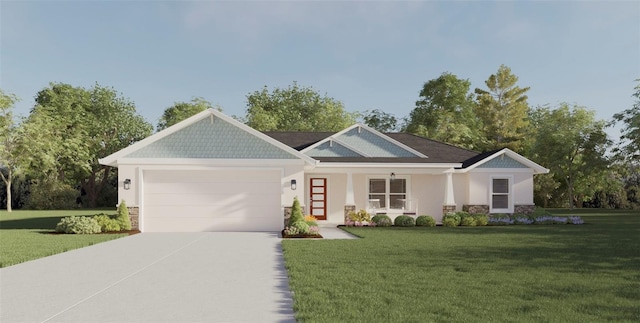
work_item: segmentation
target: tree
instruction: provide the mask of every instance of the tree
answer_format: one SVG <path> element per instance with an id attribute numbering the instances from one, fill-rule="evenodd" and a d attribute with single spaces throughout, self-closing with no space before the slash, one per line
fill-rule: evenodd
<path id="1" fill-rule="evenodd" d="M 492 150 L 506 147 L 518 152 L 522 152 L 527 131 L 528 122 L 527 118 L 529 110 L 526 93 L 530 87 L 521 88 L 516 85 L 518 77 L 511 73 L 511 69 L 505 65 L 501 65 L 496 74 L 492 74 L 485 83 L 489 91 L 476 88 L 475 92 L 477 96 L 476 115 L 482 120 L 482 133 L 485 145 L 482 150 Z"/>
<path id="2" fill-rule="evenodd" d="M 27 129 L 31 143 L 26 149 L 31 157 L 30 161 L 33 169 L 37 169 L 40 178 L 53 174 L 61 181 L 74 186 L 78 185 L 86 195 L 87 205 L 95 208 L 99 196 L 110 176 L 111 168 L 98 163 L 98 158 L 106 156 L 150 135 L 153 127 L 137 114 L 133 103 L 120 95 L 112 88 L 96 85 L 89 89 L 54 82 L 48 87 L 42 90 L 36 95 L 36 104 L 27 120 Z"/>
<path id="3" fill-rule="evenodd" d="M 471 83 L 467 80 L 459 79 L 456 75 L 446 72 L 440 76 L 425 83 L 420 93 L 420 98 L 404 124 L 404 131 L 451 144 L 471 149 L 477 148 L 479 139 L 478 132 L 478 118 L 474 113 L 472 96 L 469 92 Z"/>
<path id="4" fill-rule="evenodd" d="M 164 110 L 164 112 L 159 121 L 157 127 L 157 132 L 167 128 L 196 114 L 213 107 L 211 103 L 200 97 L 192 98 L 191 102 L 176 102 L 170 107 Z M 216 108 L 221 111 L 221 108 Z"/>
<path id="5" fill-rule="evenodd" d="M 246 124 L 259 131 L 339 131 L 350 126 L 355 123 L 357 114 L 347 112 L 341 102 L 325 95 L 321 97 L 313 88 L 300 86 L 295 82 L 286 89 L 275 88 L 271 93 L 266 86 L 260 91 L 256 91 L 247 95 Z"/>
<path id="6" fill-rule="evenodd" d="M 611 143 L 604 130 L 606 126 L 606 122 L 595 120 L 595 112 L 580 106 L 573 106 L 563 103 L 557 108 L 552 110 L 547 107 L 540 107 L 531 113 L 532 122 L 539 126 L 535 141 L 531 148 L 530 157 L 537 162 L 550 168 L 550 173 L 554 174 L 555 182 L 564 184 L 558 188 L 566 190 L 566 194 L 570 207 L 582 205 L 582 198 L 589 198 L 598 190 L 601 183 L 600 179 L 606 176 L 608 163 L 605 152 Z M 557 185 L 550 181 L 547 186 Z M 549 194 L 547 189 L 544 194 Z"/>
<path id="7" fill-rule="evenodd" d="M 6 196 L 6 211 L 12 212 L 12 198 L 11 194 L 13 178 L 17 168 L 21 156 L 17 148 L 20 136 L 18 126 L 16 125 L 12 111 L 15 103 L 19 100 L 14 94 L 6 94 L 0 88 L 0 177 L 5 184 Z M 6 170 L 3 173 L 2 169 Z"/>
<path id="8" fill-rule="evenodd" d="M 391 132 L 397 130 L 397 120 L 395 116 L 378 109 L 368 110 L 364 111 L 363 119 L 365 124 L 381 132 Z"/>
<path id="9" fill-rule="evenodd" d="M 632 108 L 626 110 L 613 116 L 614 120 L 615 121 L 624 123 L 624 127 L 621 131 L 620 141 L 624 143 L 621 147 L 616 148 L 615 151 L 617 153 L 618 157 L 636 164 L 640 163 L 640 83 L 635 88 L 636 92 L 632 95 L 636 98 L 636 101 Z M 637 82 L 640 82 L 638 78 Z"/>

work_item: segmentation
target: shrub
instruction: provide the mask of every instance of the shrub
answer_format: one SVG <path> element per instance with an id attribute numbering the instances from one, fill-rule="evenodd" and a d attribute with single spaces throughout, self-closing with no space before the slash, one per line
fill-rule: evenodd
<path id="1" fill-rule="evenodd" d="M 121 230 L 130 230 L 133 228 L 132 227 L 129 215 L 128 209 L 124 200 L 122 200 L 118 207 L 117 215 L 116 219 L 118 222 Z"/>
<path id="2" fill-rule="evenodd" d="M 450 226 L 459 226 L 461 222 L 461 218 L 459 214 L 452 212 L 450 212 L 444 215 L 442 220 L 444 226 L 444 222 L 446 221 L 454 225 L 448 225 Z"/>
<path id="3" fill-rule="evenodd" d="M 52 178 L 46 178 L 41 180 L 33 181 L 29 187 L 30 193 L 25 203 L 24 209 L 45 210 L 68 209 L 78 208 L 76 201 L 77 197 L 80 195 L 78 190 L 67 184 L 63 183 L 56 179 Z"/>
<path id="4" fill-rule="evenodd" d="M 292 224 L 300 221 L 304 223 L 304 219 L 301 206 L 299 201 L 298 201 L 297 197 L 294 197 L 294 198 L 291 211 L 291 215 L 289 219 L 289 224 Z"/>
<path id="5" fill-rule="evenodd" d="M 121 231 L 121 229 L 119 221 L 111 216 L 104 213 L 100 214 L 96 214 L 93 218 L 97 222 L 100 227 L 102 232 L 106 232 Z"/>
<path id="6" fill-rule="evenodd" d="M 312 215 L 305 215 L 304 220 L 305 222 L 311 226 L 317 226 L 317 218 Z"/>
<path id="7" fill-rule="evenodd" d="M 298 229 L 301 234 L 305 234 L 309 233 L 310 227 L 306 222 L 302 221 L 298 221 L 291 224 L 290 226 L 295 228 Z"/>
<path id="8" fill-rule="evenodd" d="M 584 220 L 579 216 L 569 216 L 568 219 L 568 223 L 578 225 L 580 224 L 584 224 Z"/>
<path id="9" fill-rule="evenodd" d="M 397 216 L 394 220 L 394 226 L 407 227 L 411 227 L 416 225 L 415 220 L 413 217 L 406 215 L 399 215 L 401 216 Z"/>
<path id="10" fill-rule="evenodd" d="M 488 225 L 509 225 L 514 223 L 513 219 L 510 218 L 509 215 L 505 214 L 493 214 L 488 216 Z"/>
<path id="11" fill-rule="evenodd" d="M 516 214 L 518 215 L 514 215 L 513 220 L 514 224 L 532 224 L 534 221 L 534 219 L 526 215 L 522 214 Z"/>
<path id="12" fill-rule="evenodd" d="M 319 235 L 319 227 L 317 226 L 310 226 L 309 229 L 308 234 L 313 235 Z"/>
<path id="13" fill-rule="evenodd" d="M 348 216 L 349 216 L 350 220 L 354 221 L 354 222 L 358 223 L 358 222 L 362 224 L 364 222 L 371 222 L 371 218 L 369 213 L 366 212 L 366 210 L 362 209 L 357 212 L 350 212 Z"/>
<path id="14" fill-rule="evenodd" d="M 288 235 L 291 236 L 300 234 L 300 230 L 295 227 L 286 227 L 284 230 L 284 235 Z"/>
<path id="15" fill-rule="evenodd" d="M 476 226 L 476 220 L 471 216 L 467 216 L 462 218 L 460 226 Z"/>
<path id="16" fill-rule="evenodd" d="M 479 213 L 477 214 L 473 214 L 473 217 L 475 221 L 477 226 L 486 226 L 488 223 L 488 215 L 486 214 Z"/>
<path id="17" fill-rule="evenodd" d="M 56 225 L 56 232 L 63 233 L 83 234 L 87 234 L 100 233 L 101 231 L 100 225 L 96 221 L 96 220 L 90 217 L 80 217 L 72 216 L 68 217 L 62 218 L 60 222 Z"/>
<path id="18" fill-rule="evenodd" d="M 535 218 L 541 216 L 547 216 L 551 215 L 543 208 L 535 206 L 533 213 L 531 214 L 531 218 Z"/>
<path id="19" fill-rule="evenodd" d="M 433 227 L 436 225 L 436 222 L 434 218 L 430 216 L 426 215 L 421 215 L 416 218 L 416 226 Z"/>
<path id="20" fill-rule="evenodd" d="M 443 226 L 448 227 L 454 227 L 458 226 L 458 222 L 453 218 L 449 217 L 450 218 L 444 218 L 443 216 L 442 224 Z"/>
<path id="21" fill-rule="evenodd" d="M 376 215 L 371 218 L 373 224 L 374 222 L 376 226 L 384 227 L 388 227 L 392 225 L 394 223 L 393 222 L 389 216 L 385 215 Z"/>

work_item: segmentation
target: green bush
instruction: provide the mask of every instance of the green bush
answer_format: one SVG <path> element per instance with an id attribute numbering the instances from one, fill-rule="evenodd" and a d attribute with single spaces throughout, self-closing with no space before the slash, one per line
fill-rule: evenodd
<path id="1" fill-rule="evenodd" d="M 300 233 L 305 234 L 309 233 L 310 227 L 303 219 L 302 221 L 298 221 L 291 224 L 290 227 L 297 229 Z"/>
<path id="2" fill-rule="evenodd" d="M 49 210 L 70 209 L 77 208 L 76 199 L 80 195 L 78 190 L 67 184 L 61 182 L 56 179 L 44 179 L 32 182 L 29 188 L 30 193 L 25 203 L 24 208 L 26 209 L 43 210 Z"/>
<path id="3" fill-rule="evenodd" d="M 361 222 L 359 223 L 366 222 L 371 222 L 371 218 L 369 213 L 368 213 L 363 209 L 362 209 L 357 212 L 350 212 L 348 215 L 350 219 L 351 220 L 355 222 Z"/>
<path id="4" fill-rule="evenodd" d="M 434 218 L 430 216 L 426 215 L 421 215 L 416 218 L 416 226 L 433 227 L 436 225 L 436 222 Z"/>
<path id="5" fill-rule="evenodd" d="M 100 225 L 98 224 L 96 220 L 90 217 L 80 217 L 72 216 L 63 218 L 61 220 L 57 225 L 55 230 L 60 233 L 87 234 L 100 233 L 101 231 Z"/>
<path id="6" fill-rule="evenodd" d="M 546 211 L 546 209 L 539 207 L 536 206 L 533 213 L 529 215 L 530 217 L 530 218 L 534 219 L 538 217 L 545 216 L 550 216 L 550 213 Z"/>
<path id="7" fill-rule="evenodd" d="M 373 216 L 371 220 L 377 225 L 375 226 L 386 227 L 392 226 L 393 222 L 389 216 L 380 214 L 381 215 L 377 215 Z"/>
<path id="8" fill-rule="evenodd" d="M 112 216 L 102 213 L 103 214 L 98 214 L 93 217 L 101 228 L 102 233 L 103 232 L 108 232 L 121 231 L 120 222 Z"/>
<path id="9" fill-rule="evenodd" d="M 472 216 L 462 217 L 460 225 L 463 226 L 476 226 L 476 221 Z"/>
<path id="10" fill-rule="evenodd" d="M 444 215 L 442 221 L 444 226 L 445 221 L 452 224 L 453 225 L 446 225 L 449 226 L 459 226 L 461 222 L 461 218 L 459 214 L 457 213 L 451 212 Z"/>
<path id="11" fill-rule="evenodd" d="M 294 198 L 291 210 L 291 215 L 289 219 L 289 224 L 291 225 L 298 222 L 304 222 L 304 217 L 300 203 L 296 196 Z"/>
<path id="12" fill-rule="evenodd" d="M 132 227 L 129 215 L 128 209 L 124 200 L 123 199 L 118 207 L 118 208 L 116 220 L 117 220 L 122 231 L 123 230 L 130 230 L 133 228 Z"/>
<path id="13" fill-rule="evenodd" d="M 487 214 L 477 213 L 479 214 L 474 214 L 472 215 L 475 221 L 477 226 L 484 226 L 488 225 L 488 216 Z"/>
<path id="14" fill-rule="evenodd" d="M 406 215 L 399 215 L 401 216 L 397 216 L 394 220 L 394 226 L 407 227 L 411 227 L 416 225 L 415 220 L 413 217 Z"/>
<path id="15" fill-rule="evenodd" d="M 446 218 L 443 217 L 442 224 L 443 226 L 448 227 L 457 227 L 458 225 L 458 221 L 452 217 Z"/>

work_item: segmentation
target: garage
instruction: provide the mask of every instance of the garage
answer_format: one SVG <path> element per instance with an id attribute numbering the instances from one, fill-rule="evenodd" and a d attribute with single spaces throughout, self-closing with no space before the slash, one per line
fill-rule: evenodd
<path id="1" fill-rule="evenodd" d="M 146 170 L 142 172 L 143 184 L 142 189 L 141 230 L 145 232 L 190 232 L 213 231 L 278 231 L 282 228 L 281 187 L 281 170 L 273 169 L 244 169 L 230 168 L 211 170 Z"/>

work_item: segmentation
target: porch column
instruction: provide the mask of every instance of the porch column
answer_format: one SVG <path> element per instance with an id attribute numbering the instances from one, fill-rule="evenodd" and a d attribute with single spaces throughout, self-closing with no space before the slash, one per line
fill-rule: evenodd
<path id="1" fill-rule="evenodd" d="M 447 212 L 455 211 L 456 205 L 454 197 L 453 180 L 453 171 L 452 169 L 445 172 L 446 176 L 445 193 L 445 197 L 443 205 L 443 211 L 446 215 Z"/>
<path id="2" fill-rule="evenodd" d="M 346 197 L 344 209 L 344 223 L 346 223 L 349 218 L 348 216 L 350 212 L 355 212 L 356 207 L 355 205 L 355 201 L 353 185 L 352 173 L 348 171 L 347 175 L 346 188 Z"/>

